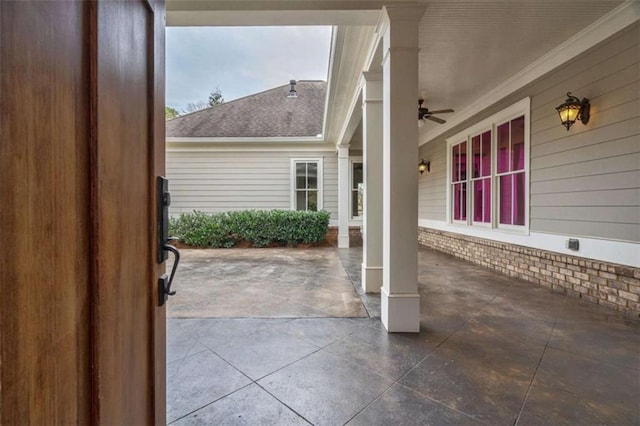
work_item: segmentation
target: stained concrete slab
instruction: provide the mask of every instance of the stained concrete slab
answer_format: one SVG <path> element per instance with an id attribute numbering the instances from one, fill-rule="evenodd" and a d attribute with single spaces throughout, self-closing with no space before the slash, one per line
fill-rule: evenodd
<path id="1" fill-rule="evenodd" d="M 526 282 L 506 277 L 432 250 L 419 249 L 419 292 L 421 296 L 421 333 L 388 335 L 379 321 L 379 295 L 360 295 L 369 317 L 353 318 L 268 318 L 170 318 L 168 334 L 170 358 L 168 380 L 169 420 L 179 424 L 207 424 L 422 425 L 468 424 L 501 425 L 590 425 L 595 424 L 640 425 L 640 323 L 598 306 L 556 294 Z M 273 293 L 284 294 L 294 281 L 312 288 L 337 288 L 333 276 L 349 277 L 354 294 L 358 294 L 361 248 L 335 250 L 324 265 L 309 261 L 304 281 L 296 271 L 297 280 L 288 280 L 284 263 L 268 266 L 269 256 L 262 258 L 273 279 Z M 213 275 L 200 270 L 200 277 Z M 322 303 L 322 293 L 313 303 Z M 277 307 L 287 306 L 284 298 Z M 227 274 L 231 283 L 235 276 Z"/>
<path id="2" fill-rule="evenodd" d="M 246 317 L 250 318 L 353 317 L 369 317 L 335 250 L 331 247 L 302 249 L 280 248 L 256 249 L 181 249 L 181 260 L 172 288 L 178 293 L 170 298 L 167 310 L 168 317 L 173 318 Z"/>

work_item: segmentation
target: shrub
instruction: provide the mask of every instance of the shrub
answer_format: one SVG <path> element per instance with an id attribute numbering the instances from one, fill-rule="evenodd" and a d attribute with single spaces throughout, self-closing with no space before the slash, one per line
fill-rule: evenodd
<path id="1" fill-rule="evenodd" d="M 210 215 L 197 211 L 171 218 L 169 226 L 171 235 L 177 237 L 187 245 L 197 247 L 231 247 L 241 240 L 249 241 L 254 247 L 265 247 L 273 244 L 293 246 L 300 244 L 313 244 L 323 241 L 327 232 L 330 214 L 326 212 L 275 210 L 265 211 L 249 210 L 222 213 Z"/>

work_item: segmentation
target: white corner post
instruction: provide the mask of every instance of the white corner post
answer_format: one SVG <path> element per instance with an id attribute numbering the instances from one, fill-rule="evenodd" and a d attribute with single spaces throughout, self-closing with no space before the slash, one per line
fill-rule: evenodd
<path id="1" fill-rule="evenodd" d="M 349 248 L 349 206 L 351 190 L 350 186 L 349 161 L 349 146 L 337 146 L 338 160 L 338 248 Z"/>
<path id="2" fill-rule="evenodd" d="M 416 100 L 418 93 L 418 28 L 425 9 L 424 5 L 389 5 L 383 8 L 379 30 L 383 40 L 383 283 L 381 295 L 381 309 L 382 321 L 388 332 L 420 332 L 420 300 L 417 288 L 417 232 L 418 210 L 418 176 L 416 160 L 418 156 L 418 132 L 416 108 Z"/>
<path id="3" fill-rule="evenodd" d="M 382 286 L 383 256 L 382 246 L 383 242 L 383 213 L 382 209 L 383 201 L 383 181 L 382 177 L 383 159 L 383 95 L 382 72 L 363 72 L 363 178 L 364 184 L 363 211 L 363 256 L 361 281 L 363 290 L 367 293 L 379 293 Z"/>

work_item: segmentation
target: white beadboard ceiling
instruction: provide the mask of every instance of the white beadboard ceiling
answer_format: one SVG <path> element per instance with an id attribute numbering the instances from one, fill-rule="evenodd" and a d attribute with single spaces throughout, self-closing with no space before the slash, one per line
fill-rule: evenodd
<path id="1" fill-rule="evenodd" d="M 458 111 L 499 85 L 503 81 L 526 67 L 618 6 L 622 1 L 577 2 L 520 0 L 511 2 L 479 2 L 475 1 L 433 2 L 429 4 L 420 24 L 419 87 L 425 96 L 425 105 L 432 110 L 452 108 Z M 419 132 L 423 134 L 440 125 L 430 121 Z M 448 119 L 453 114 L 441 114 L 441 118 Z"/>

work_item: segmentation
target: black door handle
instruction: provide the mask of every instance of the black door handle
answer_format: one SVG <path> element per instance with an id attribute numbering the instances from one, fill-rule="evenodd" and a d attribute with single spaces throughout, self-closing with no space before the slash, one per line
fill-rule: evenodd
<path id="1" fill-rule="evenodd" d="M 174 261 L 171 272 L 170 276 L 167 276 L 167 274 L 163 274 L 158 280 L 158 298 L 159 306 L 163 306 L 168 299 L 168 297 L 176 294 L 175 290 L 171 291 L 171 287 L 180 259 L 180 252 L 174 247 L 168 244 L 163 245 L 163 250 L 173 253 L 174 257 Z"/>
<path id="2" fill-rule="evenodd" d="M 174 238 L 168 237 L 169 227 L 169 214 L 168 209 L 171 202 L 171 198 L 168 189 L 168 180 L 162 176 L 158 176 L 156 186 L 157 212 L 157 262 L 162 263 L 168 258 L 167 252 L 173 253 L 174 257 L 174 261 L 170 276 L 163 274 L 158 280 L 158 305 L 162 307 L 170 295 L 174 295 L 177 293 L 171 290 L 171 286 L 180 260 L 180 252 L 175 248 L 167 243 Z"/>

